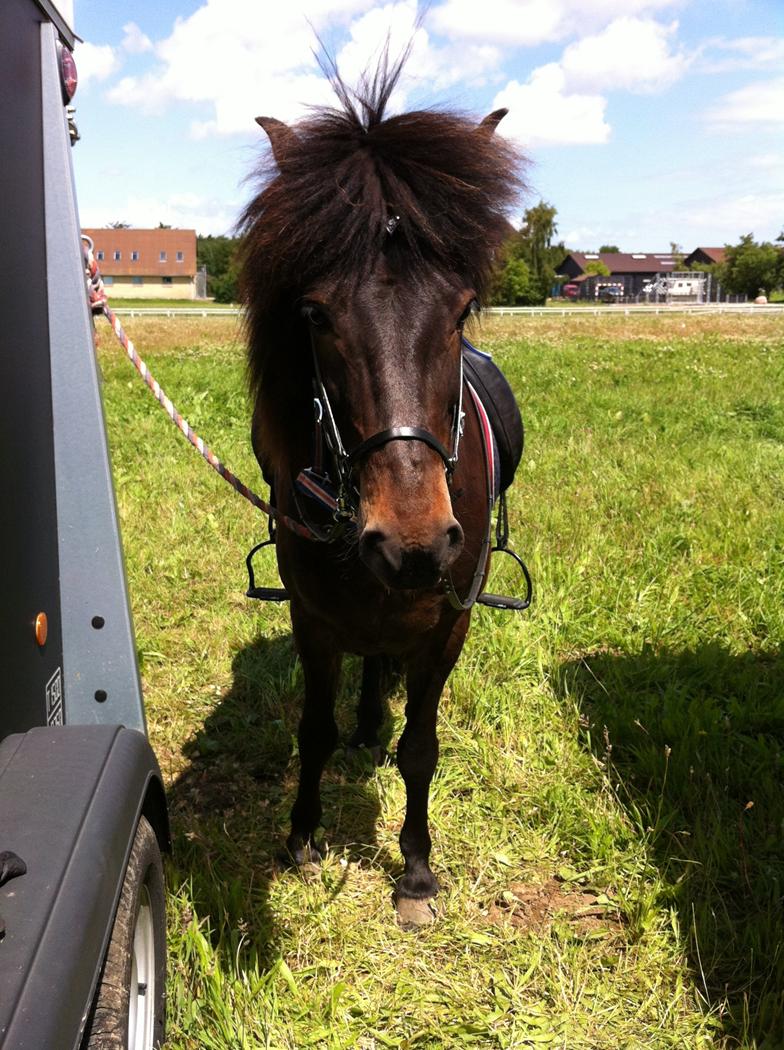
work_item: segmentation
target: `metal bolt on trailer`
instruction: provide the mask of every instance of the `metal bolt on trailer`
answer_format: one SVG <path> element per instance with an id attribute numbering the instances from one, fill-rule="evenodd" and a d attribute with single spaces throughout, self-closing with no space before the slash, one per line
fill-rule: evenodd
<path id="1" fill-rule="evenodd" d="M 78 135 L 68 106 L 77 84 L 69 13 L 47 0 L 2 0 L 0 7 L 0 66 L 3 70 L 0 128 L 3 156 L 0 165 L 0 346 L 3 380 L 0 416 L 0 463 L 5 494 L 0 512 L 0 547 L 4 555 L 0 596 L 0 995 L 0 1049 L 7 1050 L 89 1050 L 98 1046 L 150 1050 L 164 1040 L 165 920 L 161 851 L 168 849 L 168 820 L 160 770 L 148 741 L 87 300 L 70 150 Z"/>

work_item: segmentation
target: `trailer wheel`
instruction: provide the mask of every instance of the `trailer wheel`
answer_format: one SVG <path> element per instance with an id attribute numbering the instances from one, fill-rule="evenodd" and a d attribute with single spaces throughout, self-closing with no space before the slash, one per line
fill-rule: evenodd
<path id="1" fill-rule="evenodd" d="M 156 836 L 146 818 L 141 816 L 128 863 L 109 945 L 80 1050 L 152 1050 L 163 1044 L 165 1015 L 166 940 L 164 887 L 161 855 Z"/>

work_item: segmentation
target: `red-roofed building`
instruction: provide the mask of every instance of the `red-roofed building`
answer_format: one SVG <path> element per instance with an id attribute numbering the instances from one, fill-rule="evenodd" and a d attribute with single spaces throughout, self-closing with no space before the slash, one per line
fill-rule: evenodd
<path id="1" fill-rule="evenodd" d="M 194 300 L 199 297 L 197 293 L 196 230 L 178 229 L 92 228 L 82 230 L 93 241 L 95 257 L 109 296 L 115 298 L 153 299 L 157 298 Z"/>

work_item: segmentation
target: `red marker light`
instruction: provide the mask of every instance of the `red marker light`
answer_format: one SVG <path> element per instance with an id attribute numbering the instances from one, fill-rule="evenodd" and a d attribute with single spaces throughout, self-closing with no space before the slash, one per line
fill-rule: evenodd
<path id="1" fill-rule="evenodd" d="M 73 55 L 69 49 L 60 44 L 60 69 L 64 104 L 68 104 L 73 97 L 76 91 L 78 79 L 76 65 Z"/>

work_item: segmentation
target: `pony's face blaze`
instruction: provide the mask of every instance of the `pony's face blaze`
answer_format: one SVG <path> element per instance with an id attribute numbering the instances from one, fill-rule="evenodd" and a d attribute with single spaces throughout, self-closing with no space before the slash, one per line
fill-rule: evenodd
<path id="1" fill-rule="evenodd" d="M 460 390 L 461 327 L 475 300 L 474 290 L 442 277 L 425 285 L 393 274 L 383 262 L 366 280 L 350 289 L 333 288 L 326 283 L 307 291 L 300 308 L 347 453 L 375 434 L 396 427 L 425 428 L 451 455 Z M 359 492 L 359 553 L 366 566 L 389 588 L 434 587 L 462 550 L 463 532 L 453 512 L 445 465 L 439 454 L 423 441 L 394 439 L 366 453 L 355 466 L 355 478 Z"/>

